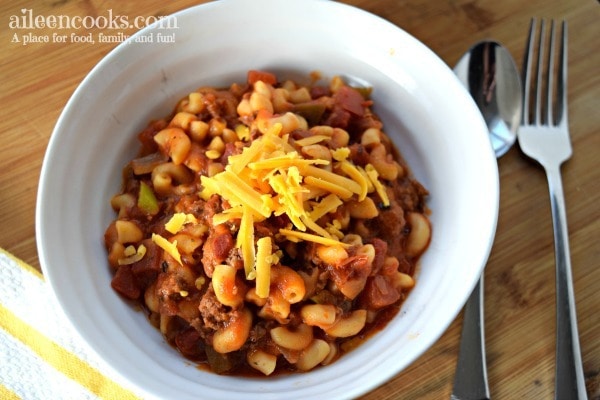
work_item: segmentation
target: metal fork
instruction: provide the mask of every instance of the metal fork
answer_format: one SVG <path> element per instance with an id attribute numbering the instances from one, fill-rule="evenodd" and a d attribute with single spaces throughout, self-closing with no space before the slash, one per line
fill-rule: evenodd
<path id="1" fill-rule="evenodd" d="M 541 21 L 540 31 L 536 48 L 534 46 L 536 35 L 536 20 L 532 19 L 523 70 L 524 80 L 523 114 L 518 136 L 520 147 L 525 154 L 540 163 L 545 169 L 548 181 L 554 230 L 556 273 L 556 300 L 557 314 L 556 327 L 557 333 L 556 342 L 555 399 L 587 399 L 579 342 L 574 293 L 572 281 L 566 213 L 560 169 L 562 163 L 571 157 L 572 151 L 569 135 L 567 112 L 567 23 L 563 20 L 557 79 L 554 83 L 555 45 L 555 22 L 551 22 L 549 44 L 549 56 L 544 55 L 545 37 L 545 20 Z M 531 71 L 532 61 L 537 51 L 537 67 L 534 76 Z M 535 96 L 530 95 L 534 89 Z"/>

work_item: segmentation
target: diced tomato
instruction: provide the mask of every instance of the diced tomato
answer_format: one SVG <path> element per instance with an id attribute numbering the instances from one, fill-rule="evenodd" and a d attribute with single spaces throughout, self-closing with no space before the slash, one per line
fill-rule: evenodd
<path id="1" fill-rule="evenodd" d="M 384 241 L 378 238 L 374 238 L 372 241 L 372 245 L 374 246 L 375 250 L 375 257 L 372 264 L 372 270 L 371 274 L 373 275 L 378 273 L 381 268 L 383 267 L 388 247 L 387 242 Z"/>
<path id="2" fill-rule="evenodd" d="M 400 293 L 395 288 L 390 280 L 385 276 L 378 275 L 369 278 L 361 295 L 361 300 L 366 303 L 368 308 L 375 309 L 380 309 L 394 303 L 400 299 Z"/>
<path id="3" fill-rule="evenodd" d="M 277 83 L 277 79 L 275 75 L 269 72 L 256 70 L 249 70 L 247 77 L 248 83 L 252 85 L 258 81 L 262 81 L 265 83 L 273 85 Z"/>
<path id="4" fill-rule="evenodd" d="M 111 282 L 111 285 L 113 289 L 125 297 L 134 300 L 139 298 L 141 294 L 141 291 L 137 284 L 131 269 L 131 265 L 122 265 L 117 269 L 116 273 Z"/>
<path id="5" fill-rule="evenodd" d="M 175 337 L 175 343 L 177 347 L 181 352 L 185 356 L 191 359 L 198 359 L 204 355 L 204 345 L 201 336 L 197 330 L 193 328 L 189 328 L 181 332 Z"/>
<path id="6" fill-rule="evenodd" d="M 353 299 L 358 295 L 365 285 L 367 279 L 371 272 L 371 265 L 368 261 L 366 256 L 362 255 L 348 257 L 341 265 L 333 267 L 330 271 L 332 279 L 343 294 L 348 298 Z"/>
<path id="7" fill-rule="evenodd" d="M 348 127 L 351 117 L 351 113 L 339 105 L 335 104 L 331 113 L 326 120 L 324 124 L 330 126 L 345 129 Z"/>
<path id="8" fill-rule="evenodd" d="M 235 243 L 231 233 L 228 229 L 221 225 L 217 225 L 213 231 L 210 234 L 203 246 L 203 255 L 202 262 L 205 272 L 208 277 L 212 277 L 215 265 L 222 263 L 228 256 Z"/>
<path id="9" fill-rule="evenodd" d="M 310 88 L 310 92 L 312 100 L 313 99 L 317 99 L 324 96 L 329 96 L 331 93 L 329 87 L 325 86 L 315 86 Z"/>
<path id="10" fill-rule="evenodd" d="M 152 121 L 143 131 L 138 134 L 138 139 L 141 144 L 141 156 L 156 152 L 158 150 L 158 146 L 154 141 L 154 137 L 159 131 L 163 129 L 167 126 L 167 122 L 162 119 L 160 120 Z"/>
<path id="11" fill-rule="evenodd" d="M 139 286 L 144 289 L 154 282 L 160 271 L 160 267 L 162 251 L 151 239 L 145 239 L 142 243 L 146 248 L 146 254 L 141 260 L 131 265 L 131 270 Z"/>
<path id="12" fill-rule="evenodd" d="M 364 103 L 365 101 L 362 95 L 356 90 L 348 86 L 341 86 L 338 90 L 333 96 L 337 104 L 338 104 L 345 110 L 357 116 L 362 117 L 364 113 Z"/>

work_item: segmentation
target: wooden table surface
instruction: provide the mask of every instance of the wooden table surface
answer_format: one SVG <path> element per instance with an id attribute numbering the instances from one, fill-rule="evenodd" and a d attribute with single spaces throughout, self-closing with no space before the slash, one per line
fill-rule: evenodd
<path id="1" fill-rule="evenodd" d="M 389 20 L 425 43 L 449 65 L 453 66 L 474 41 L 489 38 L 496 39 L 508 47 L 520 66 L 531 16 L 565 19 L 569 22 L 569 116 L 574 156 L 562 167 L 583 364 L 589 399 L 600 399 L 600 191 L 600 23 L 600 3 L 592 0 L 439 0 L 349 0 L 345 1 Z M 135 2 L 87 0 L 3 1 L 0 5 L 0 92 L 1 104 L 0 133 L 5 147 L 0 156 L 0 246 L 39 269 L 35 238 L 35 205 L 38 181 L 44 153 L 55 122 L 68 99 L 90 69 L 117 44 L 111 43 L 59 43 L 54 34 L 98 35 L 103 29 L 57 31 L 51 28 L 19 29 L 10 26 L 11 16 L 44 15 L 96 16 L 111 13 L 130 17 L 167 15 L 198 3 L 192 0 Z M 488 369 L 491 394 L 494 399 L 553 399 L 555 356 L 555 281 L 553 239 L 547 183 L 542 168 L 525 157 L 515 145 L 499 162 L 501 181 L 500 214 L 495 242 L 485 273 L 485 296 Z M 366 395 L 363 399 L 448 399 L 451 393 L 462 320 L 461 313 L 438 341 L 411 366 L 384 385 Z M 49 43 L 24 43 L 22 39 L 31 32 L 38 37 L 48 35 Z M 123 34 L 132 34 L 135 29 L 123 29 Z M 15 44 L 15 35 L 22 40 Z"/>

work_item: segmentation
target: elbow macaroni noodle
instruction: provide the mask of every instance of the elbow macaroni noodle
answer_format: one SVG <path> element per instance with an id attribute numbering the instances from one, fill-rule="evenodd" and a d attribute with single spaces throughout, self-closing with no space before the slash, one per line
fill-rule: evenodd
<path id="1" fill-rule="evenodd" d="M 114 274 L 111 286 L 123 297 L 140 302 L 153 325 L 186 357 L 218 373 L 271 375 L 280 371 L 306 371 L 331 363 L 386 325 L 415 284 L 414 273 L 420 256 L 427 250 L 432 233 L 425 203 L 427 192 L 411 175 L 373 111 L 368 89 L 350 87 L 338 76 L 321 85 L 314 73 L 310 84 L 282 81 L 268 71 L 249 71 L 247 82 L 223 88 L 202 87 L 181 98 L 170 117 L 153 121 L 139 135 L 141 154 L 124 168 L 123 189 L 110 200 L 116 216 L 104 234 L 108 263 Z"/>

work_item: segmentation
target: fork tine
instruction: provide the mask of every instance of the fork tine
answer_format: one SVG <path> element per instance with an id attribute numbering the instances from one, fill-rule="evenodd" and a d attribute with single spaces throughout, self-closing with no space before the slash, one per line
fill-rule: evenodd
<path id="1" fill-rule="evenodd" d="M 566 20 L 563 20 L 562 25 L 561 49 L 559 71 L 559 78 L 557 86 L 557 101 L 558 105 L 557 110 L 557 124 L 563 126 L 567 126 L 567 118 L 568 114 L 567 109 L 567 72 L 568 56 L 567 41 L 568 29 Z"/>
<path id="2" fill-rule="evenodd" d="M 531 66 L 533 54 L 533 50 L 536 27 L 536 19 L 532 18 L 530 25 L 528 40 L 524 56 L 522 77 L 524 89 L 523 94 L 523 108 L 521 125 L 528 125 L 530 122 L 530 109 L 531 109 L 529 100 L 531 94 L 530 90 L 531 86 Z"/>
<path id="3" fill-rule="evenodd" d="M 536 96 L 534 106 L 534 120 L 537 125 L 542 125 L 542 107 L 543 67 L 544 51 L 545 29 L 545 21 L 546 20 L 542 19 L 540 25 L 540 33 L 538 39 L 537 46 L 537 50 L 538 54 L 536 68 L 537 68 L 535 85 L 536 91 Z"/>
<path id="4" fill-rule="evenodd" d="M 553 113 L 554 103 L 554 74 L 555 52 L 555 23 L 552 19 L 550 30 L 549 54 L 547 62 L 547 77 L 546 100 L 546 116 L 545 123 L 549 125 L 554 125 Z M 560 85 L 560 78 L 559 83 Z"/>

